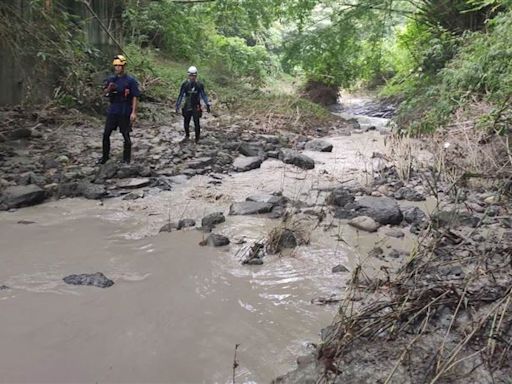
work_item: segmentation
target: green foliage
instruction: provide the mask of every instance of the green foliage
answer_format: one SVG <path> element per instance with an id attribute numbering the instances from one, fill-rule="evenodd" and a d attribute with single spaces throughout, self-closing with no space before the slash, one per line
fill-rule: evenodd
<path id="1" fill-rule="evenodd" d="M 496 110 L 492 111 L 491 116 L 500 113 L 500 119 L 512 93 L 512 69 L 510 65 L 512 58 L 512 50 L 509 43 L 512 38 L 512 14 L 508 12 L 498 16 L 490 22 L 488 32 L 474 32 L 465 34 L 457 54 L 445 67 L 432 76 L 417 76 L 417 80 L 408 84 L 403 88 L 405 99 L 400 108 L 398 122 L 405 126 L 417 131 L 434 130 L 448 121 L 455 109 L 481 100 L 496 106 Z M 482 119 L 482 121 L 496 122 L 497 116 Z"/>

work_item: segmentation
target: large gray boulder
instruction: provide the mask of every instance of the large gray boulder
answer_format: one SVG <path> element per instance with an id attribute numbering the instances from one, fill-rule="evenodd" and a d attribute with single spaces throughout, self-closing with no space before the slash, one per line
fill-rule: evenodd
<path id="1" fill-rule="evenodd" d="M 239 202 L 233 203 L 230 207 L 229 215 L 246 215 L 267 213 L 271 211 L 274 205 L 270 203 L 259 202 L 249 201 Z"/>
<path id="2" fill-rule="evenodd" d="M 325 152 L 332 152 L 333 146 L 333 145 L 328 142 L 324 140 L 319 139 L 315 139 L 310 141 L 305 144 L 305 149 L 310 151 Z"/>
<path id="3" fill-rule="evenodd" d="M 38 204 L 44 201 L 46 197 L 46 192 L 41 188 L 33 184 L 28 185 L 18 186 L 12 186 L 5 189 L 0 199 L 3 204 L 9 208 L 16 208 L 34 205 Z"/>
<path id="4" fill-rule="evenodd" d="M 279 155 L 279 159 L 287 164 L 291 164 L 303 169 L 312 169 L 316 166 L 314 160 L 307 156 L 290 149 L 281 149 Z"/>
<path id="5" fill-rule="evenodd" d="M 356 209 L 359 215 L 369 216 L 370 217 L 379 223 L 385 225 L 387 224 L 396 225 L 401 223 L 403 219 L 402 213 L 396 201 L 390 198 L 382 197 L 365 196 L 356 201 L 357 208 Z"/>
<path id="6" fill-rule="evenodd" d="M 244 172 L 255 169 L 260 168 L 260 167 L 262 163 L 262 159 L 260 157 L 254 156 L 248 157 L 242 156 L 240 156 L 235 159 L 233 164 L 234 170 L 240 172 Z"/>

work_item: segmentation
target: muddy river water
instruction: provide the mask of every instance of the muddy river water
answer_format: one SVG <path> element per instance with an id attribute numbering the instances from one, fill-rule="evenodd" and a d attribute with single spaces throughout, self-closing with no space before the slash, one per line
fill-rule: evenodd
<path id="1" fill-rule="evenodd" d="M 204 234 L 196 229 L 160 234 L 158 229 L 170 219 L 192 218 L 198 221 L 209 212 L 222 211 L 227 215 L 229 206 L 233 201 L 242 201 L 251 194 L 281 191 L 287 197 L 313 204 L 318 198 L 318 191 L 351 179 L 366 180 L 377 165 L 370 158 L 373 152 L 384 151 L 383 137 L 377 130 L 362 134 L 325 138 L 335 146 L 332 153 L 304 152 L 317 162 L 315 170 L 305 171 L 272 159 L 265 161 L 260 169 L 221 177 L 221 182 L 208 176 L 198 176 L 176 185 L 172 191 L 146 190 L 144 198 L 126 202 L 119 198 L 101 202 L 79 199 L 65 199 L 15 211 L 0 213 L 0 284 L 10 288 L 0 290 L 0 382 L 113 382 L 232 383 L 234 348 L 238 343 L 236 383 L 267 382 L 293 368 L 297 356 L 306 353 L 310 344 L 318 342 L 320 329 L 330 324 L 336 311 L 336 306 L 319 306 L 311 303 L 311 298 L 342 293 L 349 274 L 332 274 L 332 267 L 341 263 L 350 269 L 361 262 L 380 234 L 362 234 L 336 221 L 336 228 L 330 231 L 318 229 L 311 234 L 311 243 L 285 256 L 266 256 L 262 266 L 240 265 L 238 243 L 263 239 L 280 221 L 256 216 L 231 216 L 214 231 L 230 237 L 232 245 L 221 248 L 199 247 Z M 61 278 L 72 273 L 93 273 L 100 271 L 116 282 L 108 289 L 66 285 Z M 406 244 L 411 238 L 389 239 L 384 241 Z M 370 124 L 383 125 L 386 121 L 377 119 Z M 341 234 L 345 242 L 338 241 Z"/>

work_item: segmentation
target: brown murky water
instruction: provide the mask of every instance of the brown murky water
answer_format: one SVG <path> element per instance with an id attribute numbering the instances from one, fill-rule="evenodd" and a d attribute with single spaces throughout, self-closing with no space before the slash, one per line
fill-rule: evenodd
<path id="1" fill-rule="evenodd" d="M 342 292 L 348 274 L 331 274 L 331 268 L 340 263 L 349 267 L 368 262 L 364 256 L 377 240 L 399 247 L 408 248 L 414 239 L 390 239 L 381 234 L 363 234 L 339 223 L 333 230 L 318 228 L 312 233 L 310 246 L 298 248 L 291 257 L 267 256 L 263 266 L 240 266 L 237 240 L 260 240 L 279 223 L 259 216 L 230 217 L 215 230 L 230 237 L 233 244 L 221 250 L 197 246 L 204 234 L 195 230 L 158 234 L 158 229 L 170 219 L 193 218 L 199 221 L 206 214 L 219 210 L 227 213 L 229 205 L 257 192 L 282 191 L 285 196 L 312 203 L 318 200 L 318 190 L 351 179 L 366 180 L 377 166 L 370 158 L 371 152 L 384 150 L 383 138 L 378 132 L 329 139 L 335 145 L 332 153 L 304 152 L 316 160 L 318 166 L 312 171 L 302 171 L 274 160 L 267 160 L 259 170 L 224 177 L 221 185 L 211 185 L 209 177 L 199 176 L 179 185 L 171 192 L 148 191 L 143 199 L 130 202 L 114 199 L 101 203 L 76 199 L 67 199 L 0 215 L 0 283 L 10 288 L 0 291 L 0 382 L 122 382 L 231 383 L 234 346 L 239 343 L 236 383 L 267 382 L 292 368 L 297 356 L 307 351 L 309 342 L 318 342 L 320 329 L 332 321 L 336 308 L 312 305 L 311 298 Z M 101 271 L 116 282 L 110 289 L 67 286 L 61 279 L 71 273 L 91 273 Z M 31 224 L 18 224 L 20 220 L 35 221 Z"/>

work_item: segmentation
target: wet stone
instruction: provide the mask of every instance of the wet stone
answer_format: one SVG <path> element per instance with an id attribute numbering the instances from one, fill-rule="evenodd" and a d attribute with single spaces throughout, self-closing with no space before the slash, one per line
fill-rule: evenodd
<path id="1" fill-rule="evenodd" d="M 370 217 L 379 223 L 384 225 L 389 224 L 396 225 L 401 223 L 403 216 L 401 211 L 396 201 L 386 197 L 380 197 L 364 196 L 357 201 L 357 210 L 360 215 L 364 215 Z"/>
<path id="2" fill-rule="evenodd" d="M 313 139 L 315 140 L 308 141 L 305 145 L 305 149 L 310 151 L 325 152 L 332 152 L 333 146 L 332 144 L 324 140 L 318 139 Z"/>
<path id="3" fill-rule="evenodd" d="M 401 230 L 393 228 L 390 228 L 385 231 L 385 234 L 390 237 L 399 238 L 403 238 L 405 235 Z"/>
<path id="4" fill-rule="evenodd" d="M 273 208 L 273 204 L 269 203 L 249 201 L 239 202 L 233 203 L 230 207 L 229 215 L 242 215 L 261 214 L 270 212 Z"/>
<path id="5" fill-rule="evenodd" d="M 367 216 L 359 216 L 352 219 L 348 222 L 349 225 L 358 229 L 361 230 L 368 232 L 376 232 L 380 226 L 381 225 L 371 218 Z"/>
<path id="6" fill-rule="evenodd" d="M 34 205 L 38 204 L 44 201 L 46 197 L 46 193 L 43 189 L 36 185 L 32 184 L 31 185 L 21 186 L 14 186 L 6 188 L 3 193 L 0 197 L 0 201 L 9 208 L 16 208 Z"/>
<path id="7" fill-rule="evenodd" d="M 179 230 L 189 227 L 194 227 L 196 224 L 195 220 L 191 219 L 181 219 L 178 221 L 177 228 L 175 229 Z"/>
<path id="8" fill-rule="evenodd" d="M 340 207 L 344 207 L 348 204 L 354 202 L 355 198 L 350 191 L 346 189 L 341 187 L 342 188 L 337 188 L 331 192 L 325 200 L 326 204 Z"/>
<path id="9" fill-rule="evenodd" d="M 394 198 L 398 200 L 417 201 L 423 201 L 425 200 L 425 196 L 419 192 L 412 188 L 407 187 L 403 187 L 394 193 Z"/>
<path id="10" fill-rule="evenodd" d="M 380 247 L 374 247 L 373 249 L 369 251 L 368 256 L 371 257 L 375 257 L 380 258 L 384 253 L 383 249 Z"/>
<path id="11" fill-rule="evenodd" d="M 240 157 L 236 158 L 233 164 L 234 170 L 240 172 L 244 172 L 259 168 L 261 167 L 262 162 L 261 158 L 257 157 L 250 157 L 238 156 Z"/>
<path id="12" fill-rule="evenodd" d="M 114 177 L 116 174 L 118 170 L 118 165 L 113 161 L 111 160 L 106 163 L 100 166 L 100 168 L 97 174 L 96 179 L 101 180 L 109 179 Z"/>
<path id="13" fill-rule="evenodd" d="M 141 188 L 149 185 L 151 181 L 149 178 L 132 178 L 130 179 L 125 179 L 118 182 L 117 185 L 118 188 L 125 188 L 130 189 Z"/>
<path id="14" fill-rule="evenodd" d="M 349 269 L 344 266 L 340 264 L 332 268 L 332 273 L 340 273 L 349 272 Z"/>
<path id="15" fill-rule="evenodd" d="M 206 228 L 211 228 L 218 224 L 222 223 L 226 221 L 224 214 L 221 212 L 214 212 L 202 218 L 201 225 Z"/>
<path id="16" fill-rule="evenodd" d="M 286 201 L 286 198 L 279 194 L 273 193 L 275 194 L 260 194 L 252 195 L 246 198 L 246 201 L 251 201 L 255 202 L 268 203 L 275 205 L 284 205 Z"/>
<path id="17" fill-rule="evenodd" d="M 0 285 L 0 291 L 5 290 L 9 290 L 10 288 L 6 285 Z"/>
<path id="18" fill-rule="evenodd" d="M 210 234 L 207 239 L 206 241 L 206 245 L 210 246 L 217 247 L 225 246 L 230 244 L 230 240 L 225 236 L 218 234 Z"/>
<path id="19" fill-rule="evenodd" d="M 103 273 L 99 272 L 92 274 L 74 274 L 64 277 L 63 280 L 66 283 L 72 285 L 80 285 L 93 286 L 101 288 L 106 288 L 114 285 L 114 281 L 106 277 Z"/>
<path id="20" fill-rule="evenodd" d="M 307 156 L 299 153 L 295 151 L 288 149 L 283 149 L 280 151 L 279 158 L 280 160 L 287 164 L 291 164 L 303 169 L 309 170 L 314 168 L 315 164 L 314 160 Z"/>
<path id="21" fill-rule="evenodd" d="M 160 228 L 159 233 L 166 232 L 171 232 L 176 229 L 177 229 L 177 224 L 175 223 L 167 223 Z"/>
<path id="22" fill-rule="evenodd" d="M 123 200 L 136 200 L 144 197 L 144 192 L 142 191 L 134 191 L 127 194 L 127 195 L 123 197 Z"/>

